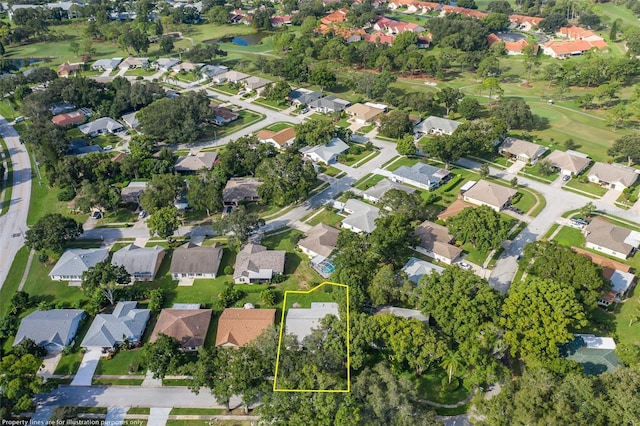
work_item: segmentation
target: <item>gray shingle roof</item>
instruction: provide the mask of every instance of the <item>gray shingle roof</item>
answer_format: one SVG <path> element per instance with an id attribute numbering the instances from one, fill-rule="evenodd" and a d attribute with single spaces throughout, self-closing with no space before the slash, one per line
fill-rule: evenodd
<path id="1" fill-rule="evenodd" d="M 314 108 L 321 108 L 328 109 L 334 111 L 341 111 L 345 109 L 351 102 L 336 97 L 335 95 L 329 95 L 329 96 L 309 102 L 308 105 Z"/>
<path id="2" fill-rule="evenodd" d="M 367 233 L 372 232 L 375 228 L 375 221 L 379 216 L 379 209 L 361 201 L 354 199 L 349 199 L 345 204 L 345 209 L 354 213 L 352 213 L 342 221 L 342 223 Z"/>
<path id="3" fill-rule="evenodd" d="M 338 303 L 326 303 L 312 302 L 310 309 L 295 308 L 291 308 L 287 311 L 286 322 L 286 332 L 297 337 L 298 342 L 302 342 L 305 337 L 311 335 L 312 331 L 320 326 L 320 320 L 329 315 L 333 315 L 339 318 Z"/>
<path id="4" fill-rule="evenodd" d="M 638 177 L 636 169 L 631 168 L 618 164 L 611 164 L 596 162 L 588 172 L 589 178 L 596 177 L 600 182 L 613 183 L 619 182 L 626 187 L 628 187 L 636 181 Z"/>
<path id="5" fill-rule="evenodd" d="M 142 336 L 151 312 L 147 309 L 136 309 L 137 302 L 133 301 L 126 301 L 124 302 L 118 302 L 112 314 L 98 314 L 91 325 L 81 345 L 86 348 L 91 347 L 112 347 L 116 344 L 122 342 L 126 339 L 133 342 L 138 342 Z"/>
<path id="6" fill-rule="evenodd" d="M 112 132 L 123 128 L 122 124 L 113 119 L 109 117 L 103 117 L 91 122 L 82 125 L 77 128 L 84 134 L 91 134 L 97 132 L 105 131 L 106 130 Z"/>
<path id="7" fill-rule="evenodd" d="M 46 311 L 35 311 L 25 317 L 21 322 L 13 344 L 14 346 L 26 339 L 30 339 L 40 346 L 44 346 L 51 343 L 59 347 L 63 347 L 69 344 L 74 338 L 78 323 L 84 315 L 84 311 L 79 309 L 54 309 Z"/>
<path id="8" fill-rule="evenodd" d="M 604 220 L 595 217 L 585 229 L 586 239 L 587 242 L 624 254 L 629 255 L 635 246 L 628 243 L 627 239 L 633 231 L 616 225 Z"/>
<path id="9" fill-rule="evenodd" d="M 153 278 L 164 256 L 165 252 L 164 248 L 157 245 L 153 247 L 141 247 L 131 244 L 115 252 L 112 257 L 111 263 L 118 266 L 123 265 L 130 275 L 137 276 L 147 276 Z"/>
<path id="10" fill-rule="evenodd" d="M 173 274 L 216 274 L 219 266 L 219 261 L 223 248 L 217 245 L 201 246 L 189 242 L 181 246 L 174 251 L 171 262 L 170 271 Z"/>
<path id="11" fill-rule="evenodd" d="M 417 284 L 420 278 L 424 275 L 434 273 L 432 272 L 440 273 L 445 269 L 441 267 L 414 257 L 411 257 L 408 262 L 404 265 L 402 269 L 407 275 L 409 280 Z"/>
<path id="12" fill-rule="evenodd" d="M 81 276 L 84 271 L 100 262 L 103 262 L 107 257 L 109 253 L 108 249 L 100 248 L 96 249 L 69 249 L 65 251 L 49 274 L 49 276 Z"/>
<path id="13" fill-rule="evenodd" d="M 456 121 L 443 118 L 435 116 L 430 116 L 414 127 L 414 132 L 419 133 L 423 133 L 427 134 L 433 131 L 442 132 L 448 134 L 452 134 L 462 123 Z"/>
<path id="14" fill-rule="evenodd" d="M 417 163 L 411 167 L 402 166 L 392 172 L 393 175 L 403 179 L 409 183 L 413 182 L 427 186 L 436 186 L 451 173 L 447 170 L 421 163 Z"/>
<path id="15" fill-rule="evenodd" d="M 416 191 L 415 189 L 405 185 L 399 183 L 393 182 L 387 179 L 383 179 L 374 186 L 366 190 L 363 194 L 375 200 L 380 200 L 384 195 L 388 191 L 392 189 L 396 189 L 404 192 L 408 194 L 412 194 Z"/>
<path id="16" fill-rule="evenodd" d="M 306 237 L 298 242 L 299 246 L 328 258 L 331 253 L 336 247 L 339 231 L 339 230 L 323 223 L 319 223 L 306 232 Z"/>
<path id="17" fill-rule="evenodd" d="M 349 147 L 345 142 L 338 138 L 333 138 L 325 145 L 308 146 L 302 149 L 301 152 L 306 155 L 314 154 L 324 161 L 325 163 L 329 163 L 335 156 L 339 155 L 343 152 L 347 151 Z"/>
<path id="18" fill-rule="evenodd" d="M 284 271 L 286 252 L 281 250 L 269 250 L 264 246 L 256 244 L 246 244 L 237 255 L 234 267 L 234 279 L 242 277 L 247 277 L 250 279 L 271 279 L 274 274 L 282 274 Z"/>

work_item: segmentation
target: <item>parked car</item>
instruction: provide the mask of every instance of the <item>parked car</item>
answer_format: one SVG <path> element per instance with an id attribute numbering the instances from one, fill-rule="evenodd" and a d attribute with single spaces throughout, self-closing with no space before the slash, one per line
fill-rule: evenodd
<path id="1" fill-rule="evenodd" d="M 95 219 L 101 219 L 103 216 L 101 212 L 99 211 L 94 211 L 92 215 L 92 218 Z"/>
<path id="2" fill-rule="evenodd" d="M 141 210 L 139 213 L 139 218 L 142 219 L 146 217 L 147 215 L 147 214 L 146 210 Z"/>
<path id="3" fill-rule="evenodd" d="M 472 268 L 472 266 L 465 262 L 461 262 L 457 264 L 461 269 L 466 270 L 471 270 Z"/>
<path id="4" fill-rule="evenodd" d="M 587 226 L 589 223 L 586 219 L 582 218 L 578 217 L 580 218 L 572 218 L 571 221 L 577 223 Z"/>
<path id="5" fill-rule="evenodd" d="M 305 114 L 310 111 L 309 110 L 308 108 L 303 108 L 305 109 L 302 109 L 301 113 L 304 114 Z"/>
<path id="6" fill-rule="evenodd" d="M 563 182 L 564 180 L 565 182 L 570 180 L 571 178 L 571 176 L 569 175 L 564 175 L 562 178 Z"/>

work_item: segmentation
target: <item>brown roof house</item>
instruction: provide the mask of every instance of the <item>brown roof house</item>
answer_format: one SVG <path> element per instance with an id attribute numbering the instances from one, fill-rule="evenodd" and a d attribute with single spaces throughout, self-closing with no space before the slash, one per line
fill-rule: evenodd
<path id="1" fill-rule="evenodd" d="M 173 254 L 170 267 L 170 272 L 173 280 L 177 280 L 183 278 L 189 279 L 206 278 L 216 278 L 218 269 L 223 255 L 223 248 L 217 245 L 201 246 L 189 242 L 176 249 Z"/>
<path id="2" fill-rule="evenodd" d="M 201 169 L 211 170 L 217 161 L 218 157 L 217 152 L 205 152 L 191 153 L 191 152 L 186 156 L 182 156 L 178 158 L 175 164 L 175 170 L 180 173 L 195 173 Z"/>
<path id="3" fill-rule="evenodd" d="M 640 244 L 640 232 L 630 230 L 613 224 L 603 219 L 594 218 L 588 226 L 584 228 L 586 240 L 585 247 L 607 254 L 620 259 L 626 259 L 633 254 Z"/>
<path id="4" fill-rule="evenodd" d="M 214 124 L 219 125 L 217 126 L 222 126 L 239 118 L 239 114 L 230 110 L 230 109 L 223 107 L 219 107 L 217 106 L 212 108 L 216 118 L 213 119 Z"/>
<path id="5" fill-rule="evenodd" d="M 72 63 L 66 62 L 60 65 L 59 65 L 57 69 L 57 73 L 59 77 L 66 78 L 70 76 L 74 76 L 82 70 L 84 63 Z"/>
<path id="6" fill-rule="evenodd" d="M 237 255 L 234 267 L 234 283 L 244 283 L 269 282 L 275 274 L 284 274 L 284 269 L 286 256 L 286 252 L 281 250 L 269 250 L 264 246 L 257 244 L 246 244 Z"/>
<path id="7" fill-rule="evenodd" d="M 540 157 L 547 151 L 547 148 L 537 144 L 519 139 L 508 137 L 502 142 L 499 148 L 499 153 L 502 154 L 508 153 L 512 159 L 516 159 L 531 164 L 535 164 Z"/>
<path id="8" fill-rule="evenodd" d="M 51 121 L 58 126 L 63 127 L 67 127 L 82 123 L 86 120 L 85 114 L 78 110 L 70 112 L 59 114 L 52 117 Z"/>
<path id="9" fill-rule="evenodd" d="M 516 195 L 517 191 L 510 188 L 483 180 L 481 180 L 476 183 L 468 190 L 463 195 L 463 200 L 479 206 L 485 205 L 490 207 L 497 212 L 506 207 L 510 202 L 512 198 Z"/>
<path id="10" fill-rule="evenodd" d="M 259 201 L 258 189 L 263 183 L 254 178 L 230 178 L 227 182 L 222 195 L 224 206 L 238 206 L 240 202 Z"/>
<path id="11" fill-rule="evenodd" d="M 219 318 L 216 339 L 216 347 L 238 347 L 247 345 L 259 336 L 270 326 L 275 323 L 276 309 L 258 309 L 226 308 Z"/>
<path id="12" fill-rule="evenodd" d="M 570 150 L 565 152 L 557 150 L 551 153 L 545 160 L 549 162 L 555 169 L 559 170 L 560 174 L 570 176 L 579 174 L 591 163 L 587 155 Z"/>
<path id="13" fill-rule="evenodd" d="M 590 182 L 602 185 L 618 191 L 622 191 L 632 185 L 638 179 L 638 170 L 618 164 L 611 164 L 596 162 L 588 173 L 588 178 Z"/>
<path id="14" fill-rule="evenodd" d="M 446 264 L 450 265 L 458 259 L 463 252 L 460 248 L 452 244 L 454 240 L 445 227 L 429 221 L 425 221 L 416 228 L 414 235 L 420 239 L 419 244 L 414 248 L 419 252 Z"/>
<path id="15" fill-rule="evenodd" d="M 195 351 L 204 343 L 211 319 L 212 309 L 173 309 L 163 309 L 160 314 L 150 339 L 153 344 L 158 338 L 160 333 L 176 338 L 180 343 L 182 349 L 186 351 Z"/>
<path id="16" fill-rule="evenodd" d="M 354 120 L 356 122 L 360 124 L 367 124 L 372 122 L 377 117 L 384 112 L 384 110 L 373 106 L 360 103 L 357 103 L 350 106 L 345 110 Z"/>
<path id="17" fill-rule="evenodd" d="M 301 250 L 304 253 L 312 258 L 319 256 L 327 258 L 335 250 L 338 238 L 339 230 L 324 223 L 319 223 L 306 232 L 306 237 L 298 242 L 298 246 Z"/>
<path id="18" fill-rule="evenodd" d="M 276 147 L 276 148 L 281 149 L 292 145 L 296 136 L 295 128 L 287 128 L 276 132 L 269 130 L 262 130 L 258 132 L 256 136 L 260 142 L 265 143 L 270 143 Z"/>

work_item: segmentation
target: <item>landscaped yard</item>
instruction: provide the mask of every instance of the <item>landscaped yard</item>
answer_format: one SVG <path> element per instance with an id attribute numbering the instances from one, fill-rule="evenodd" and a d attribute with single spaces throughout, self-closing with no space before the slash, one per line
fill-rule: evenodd
<path id="1" fill-rule="evenodd" d="M 141 374 L 138 370 L 141 364 L 142 352 L 142 348 L 138 348 L 130 350 L 122 350 L 117 353 L 109 360 L 105 357 L 101 357 L 95 371 L 95 375 L 118 375 Z"/>
<path id="2" fill-rule="evenodd" d="M 310 225 L 314 226 L 319 223 L 323 223 L 339 228 L 340 224 L 344 217 L 339 215 L 333 211 L 332 211 L 327 208 L 323 208 L 318 214 L 306 221 Z"/>
<path id="3" fill-rule="evenodd" d="M 518 194 L 520 194 L 519 198 L 517 202 L 512 205 L 526 213 L 536 204 L 536 199 L 534 195 L 527 191 L 518 189 Z"/>
<path id="4" fill-rule="evenodd" d="M 354 187 L 358 189 L 365 190 L 376 185 L 378 183 L 385 178 L 383 175 L 374 174 L 370 174 L 355 183 Z"/>
<path id="5" fill-rule="evenodd" d="M 343 155 L 344 159 L 339 162 L 348 166 L 352 166 L 356 163 L 368 156 L 373 152 L 373 150 L 362 147 L 358 154 L 352 154 L 348 151 Z"/>
<path id="6" fill-rule="evenodd" d="M 585 238 L 581 230 L 574 228 L 563 226 L 553 239 L 562 244 L 569 246 L 581 247 L 585 242 Z"/>
<path id="7" fill-rule="evenodd" d="M 278 122 L 265 127 L 266 130 L 270 130 L 276 132 L 289 128 L 293 127 L 293 124 L 286 122 Z"/>
<path id="8" fill-rule="evenodd" d="M 607 188 L 605 188 L 600 185 L 590 182 L 582 183 L 579 179 L 573 178 L 567 182 L 565 186 L 583 191 L 595 195 L 593 196 L 601 197 L 607 192 Z"/>
<path id="9" fill-rule="evenodd" d="M 259 98 L 252 102 L 255 104 L 264 106 L 268 108 L 273 109 L 280 111 L 286 109 L 287 107 L 286 103 L 284 102 L 280 102 L 263 98 Z"/>
<path id="10" fill-rule="evenodd" d="M 446 404 L 454 404 L 465 399 L 471 393 L 471 389 L 466 387 L 462 379 L 454 376 L 453 380 L 458 383 L 458 387 L 454 390 L 450 391 L 444 390 L 442 386 L 443 380 L 447 383 L 448 379 L 446 371 L 440 367 L 434 366 L 419 376 L 414 373 L 403 373 L 402 375 L 412 381 L 416 386 L 420 396 L 431 401 Z"/>

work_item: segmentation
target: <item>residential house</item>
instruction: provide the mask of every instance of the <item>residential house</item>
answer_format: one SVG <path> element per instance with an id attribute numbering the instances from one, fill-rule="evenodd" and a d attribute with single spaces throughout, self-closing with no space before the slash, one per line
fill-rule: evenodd
<path id="1" fill-rule="evenodd" d="M 198 72 L 202 77 L 206 77 L 210 78 L 213 77 L 204 71 L 205 65 L 202 63 L 193 63 L 188 61 L 176 64 L 172 66 L 170 70 L 175 73 L 183 72 L 187 73 L 191 72 L 194 73 Z M 209 71 L 212 69 L 220 69 L 219 75 L 228 71 L 228 67 L 220 66 L 206 65 L 206 67 L 212 67 L 205 70 Z"/>
<path id="2" fill-rule="evenodd" d="M 245 283 L 251 283 L 270 282 L 274 275 L 282 275 L 284 272 L 286 252 L 282 250 L 268 250 L 265 246 L 250 243 L 245 245 L 237 254 L 234 269 L 234 281 L 236 284 Z"/>
<path id="3" fill-rule="evenodd" d="M 500 185 L 483 180 L 481 180 L 476 183 L 468 190 L 463 195 L 463 200 L 470 203 L 481 206 L 484 205 L 490 207 L 497 212 L 508 206 L 512 198 L 516 195 L 517 191 L 513 189 Z"/>
<path id="4" fill-rule="evenodd" d="M 379 309 L 375 315 L 388 314 L 408 320 L 414 319 L 424 323 L 427 323 L 429 319 L 421 311 L 413 309 L 409 309 L 391 306 L 386 306 Z"/>
<path id="5" fill-rule="evenodd" d="M 462 249 L 454 245 L 454 238 L 449 233 L 447 227 L 428 221 L 424 221 L 415 229 L 414 236 L 419 237 L 419 242 L 415 249 L 417 251 L 448 265 L 452 264 L 462 255 Z"/>
<path id="6" fill-rule="evenodd" d="M 520 55 L 524 54 L 525 48 L 531 46 L 535 54 L 538 50 L 538 45 L 534 43 L 529 43 L 529 41 L 525 38 L 520 39 L 515 41 L 505 40 L 501 39 L 498 35 L 492 33 L 487 37 L 490 45 L 497 43 L 504 43 L 504 52 L 508 55 Z"/>
<path id="7" fill-rule="evenodd" d="M 140 125 L 140 124 L 136 117 L 139 111 L 136 111 L 126 114 L 121 117 L 124 122 L 129 129 L 136 130 Z"/>
<path id="8" fill-rule="evenodd" d="M 359 103 L 349 106 L 346 110 L 347 114 L 351 116 L 354 120 L 356 122 L 360 124 L 367 124 L 373 122 L 379 116 L 384 113 L 384 109 L 382 109 L 364 104 Z"/>
<path id="9" fill-rule="evenodd" d="M 220 65 L 205 65 L 200 68 L 201 75 L 205 76 L 211 79 L 214 83 L 219 84 L 226 82 L 226 73 L 229 71 L 227 67 Z"/>
<path id="10" fill-rule="evenodd" d="M 339 98 L 334 95 L 330 95 L 325 97 L 308 103 L 308 106 L 313 109 L 320 113 L 327 113 L 340 112 L 344 110 L 350 103 L 349 101 L 345 100 Z"/>
<path id="11" fill-rule="evenodd" d="M 301 149 L 300 150 L 304 157 L 309 159 L 314 162 L 319 163 L 330 164 L 337 161 L 338 156 L 349 149 L 349 146 L 339 138 L 333 138 L 325 145 L 308 146 Z"/>
<path id="12" fill-rule="evenodd" d="M 76 125 L 84 122 L 87 118 L 83 112 L 79 110 L 70 112 L 59 114 L 52 117 L 51 121 L 58 126 L 63 127 L 68 127 Z"/>
<path id="13" fill-rule="evenodd" d="M 101 59 L 94 62 L 91 67 L 93 70 L 106 71 L 111 71 L 117 68 L 120 63 L 121 63 L 123 58 L 113 58 L 111 59 Z"/>
<path id="14" fill-rule="evenodd" d="M 217 244 L 205 246 L 199 246 L 193 243 L 189 242 L 177 248 L 173 253 L 170 266 L 170 272 L 173 280 L 185 279 L 216 278 L 217 274 L 223 254 L 223 248 Z"/>
<path id="15" fill-rule="evenodd" d="M 72 155 L 80 157 L 93 153 L 98 153 L 102 151 L 99 145 L 92 145 L 88 144 L 85 140 L 76 140 L 70 141 L 66 153 L 68 155 Z"/>
<path id="16" fill-rule="evenodd" d="M 572 25 L 567 26 L 559 28 L 555 34 L 558 37 L 568 40 L 585 40 L 591 42 L 596 42 L 605 40 L 601 36 L 590 30 L 578 26 Z"/>
<path id="17" fill-rule="evenodd" d="M 438 135 L 451 135 L 462 123 L 460 122 L 443 118 L 434 116 L 430 116 L 418 124 L 414 128 L 414 134 L 418 137 L 431 134 Z"/>
<path id="18" fill-rule="evenodd" d="M 83 272 L 96 265 L 106 260 L 109 254 L 109 250 L 104 248 L 91 248 L 89 249 L 67 249 L 60 258 L 49 274 L 50 278 L 55 281 L 81 281 Z"/>
<path id="19" fill-rule="evenodd" d="M 121 62 L 118 66 L 119 69 L 133 69 L 140 68 L 147 69 L 151 66 L 148 58 L 140 58 L 128 57 Z"/>
<path id="20" fill-rule="evenodd" d="M 300 344 L 306 337 L 311 335 L 314 329 L 320 327 L 322 319 L 329 315 L 333 315 L 339 318 L 339 311 L 337 303 L 328 303 L 312 302 L 310 308 L 291 308 L 287 311 L 285 325 L 285 329 L 286 333 L 295 336 Z"/>
<path id="21" fill-rule="evenodd" d="M 139 200 L 140 196 L 144 193 L 149 183 L 145 181 L 131 181 L 126 187 L 121 189 L 120 195 L 123 203 L 130 203 L 139 204 Z"/>
<path id="22" fill-rule="evenodd" d="M 369 204 L 363 202 L 356 199 L 350 199 L 345 203 L 343 211 L 349 214 L 342 222 L 341 227 L 357 233 L 371 233 L 376 227 L 375 221 L 380 215 L 378 208 Z"/>
<path id="23" fill-rule="evenodd" d="M 585 247 L 601 252 L 620 259 L 626 259 L 633 254 L 640 244 L 640 232 L 630 230 L 613 224 L 605 220 L 596 217 L 583 230 L 586 240 Z"/>
<path id="24" fill-rule="evenodd" d="M 302 239 L 298 242 L 298 248 L 312 259 L 318 256 L 328 258 L 335 249 L 337 245 L 339 230 L 324 223 L 318 223 L 306 232 L 306 237 Z"/>
<path id="25" fill-rule="evenodd" d="M 547 148 L 537 144 L 519 139 L 510 137 L 506 137 L 498 149 L 499 153 L 503 155 L 506 153 L 510 155 L 511 159 L 522 161 L 529 164 L 535 164 L 540 157 L 547 151 Z"/>
<path id="26" fill-rule="evenodd" d="M 270 22 L 272 27 L 275 28 L 279 28 L 279 27 L 291 25 L 291 17 L 290 15 L 286 15 L 282 16 L 277 15 L 270 18 Z"/>
<path id="27" fill-rule="evenodd" d="M 41 346 L 48 351 L 61 351 L 67 346 L 71 344 L 75 336 L 80 323 L 85 315 L 83 310 L 79 309 L 53 309 L 44 311 L 38 310 L 31 313 L 22 319 L 14 340 L 13 347 L 28 339 L 34 341 L 37 346 Z"/>
<path id="28" fill-rule="evenodd" d="M 584 53 L 593 49 L 598 50 L 603 50 L 608 49 L 608 45 L 604 40 L 600 41 L 595 41 L 593 42 L 584 40 L 562 41 L 550 40 L 542 45 L 543 49 L 543 53 L 557 59 L 563 59 L 574 56 L 582 56 Z"/>
<path id="29" fill-rule="evenodd" d="M 303 106 L 320 99 L 322 97 L 322 93 L 318 91 L 312 91 L 305 89 L 300 88 L 294 90 L 289 94 L 288 98 L 293 105 L 299 105 Z"/>
<path id="30" fill-rule="evenodd" d="M 190 152 L 188 156 L 180 156 L 176 161 L 175 166 L 175 170 L 180 173 L 192 174 L 197 172 L 202 169 L 211 170 L 214 166 L 218 159 L 218 152 L 201 152 L 194 153 Z"/>
<path id="31" fill-rule="evenodd" d="M 243 202 L 248 202 L 259 201 L 260 197 L 258 193 L 258 190 L 263 183 L 254 178 L 244 178 L 230 178 L 227 182 L 222 195 L 224 206 L 237 206 Z"/>
<path id="32" fill-rule="evenodd" d="M 251 91 L 256 91 L 256 93 L 261 94 L 268 85 L 273 84 L 273 82 L 269 80 L 259 77 L 252 76 L 243 81 L 243 83 L 245 86 L 246 90 Z"/>
<path id="33" fill-rule="evenodd" d="M 154 69 L 168 71 L 172 69 L 179 64 L 180 64 L 181 60 L 178 58 L 158 58 L 153 64 Z"/>
<path id="34" fill-rule="evenodd" d="M 611 282 L 612 290 L 608 291 L 601 295 L 597 303 L 601 306 L 607 307 L 613 303 L 621 301 L 628 297 L 630 292 L 634 287 L 636 283 L 635 275 L 631 272 L 632 268 L 628 265 L 577 247 L 572 247 L 573 251 L 584 256 L 602 268 L 603 277 Z"/>
<path id="35" fill-rule="evenodd" d="M 512 14 L 509 16 L 510 24 L 511 22 L 509 29 L 513 29 L 523 31 L 530 31 L 534 28 L 538 26 L 539 24 L 544 18 Z"/>
<path id="36" fill-rule="evenodd" d="M 219 317 L 216 338 L 216 347 L 239 347 L 247 345 L 256 339 L 266 330 L 275 323 L 276 309 L 258 309 L 226 308 Z"/>
<path id="37" fill-rule="evenodd" d="M 291 128 L 286 128 L 276 132 L 269 130 L 262 130 L 258 132 L 256 136 L 260 142 L 265 143 L 269 143 L 273 145 L 278 149 L 282 149 L 292 145 L 294 141 L 296 136 L 296 132 L 294 128 L 290 127 Z"/>
<path id="38" fill-rule="evenodd" d="M 479 20 L 489 15 L 488 13 L 484 12 L 474 9 L 469 9 L 457 6 L 448 5 L 444 5 L 440 7 L 441 12 L 440 15 L 441 17 L 447 14 L 452 13 L 458 14 L 469 17 L 472 17 Z"/>
<path id="39" fill-rule="evenodd" d="M 393 189 L 405 192 L 405 193 L 410 194 L 415 193 L 416 190 L 413 188 L 396 182 L 385 178 L 383 179 L 374 186 L 369 188 L 363 192 L 363 198 L 376 204 L 389 190 Z"/>
<path id="40" fill-rule="evenodd" d="M 377 31 L 384 32 L 394 35 L 399 34 L 406 31 L 410 31 L 416 33 L 420 33 L 425 31 L 425 28 L 416 24 L 402 21 L 399 21 L 382 16 L 379 16 L 373 24 L 373 29 Z"/>
<path id="41" fill-rule="evenodd" d="M 191 309 L 178 309 L 174 308 L 162 309 L 152 333 L 149 342 L 155 343 L 161 334 L 177 339 L 183 351 L 195 351 L 204 344 L 210 323 L 212 314 L 212 309 L 201 309 L 196 304 L 197 308 Z"/>
<path id="42" fill-rule="evenodd" d="M 140 247 L 134 244 L 130 244 L 113 253 L 111 263 L 116 266 L 124 266 L 126 270 L 131 276 L 132 281 L 152 281 L 155 277 L 160 267 L 165 255 L 165 249 L 158 245 L 151 247 Z"/>
<path id="43" fill-rule="evenodd" d="M 342 8 L 331 13 L 324 17 L 320 20 L 322 24 L 327 25 L 342 23 L 346 21 L 348 12 L 348 9 Z"/>
<path id="44" fill-rule="evenodd" d="M 395 40 L 395 35 L 390 34 L 386 34 L 382 32 L 373 32 L 364 36 L 364 41 L 371 43 L 380 44 L 392 45 Z"/>
<path id="45" fill-rule="evenodd" d="M 66 62 L 58 66 L 57 71 L 58 77 L 65 78 L 72 76 L 76 76 L 83 69 L 84 63 L 72 63 Z"/>
<path id="46" fill-rule="evenodd" d="M 230 110 L 229 108 L 216 106 L 212 108 L 216 118 L 213 119 L 214 124 L 221 126 L 236 120 L 239 118 L 239 114 Z"/>
<path id="47" fill-rule="evenodd" d="M 549 162 L 555 169 L 559 170 L 561 175 L 572 176 L 578 175 L 584 171 L 591 162 L 587 155 L 570 150 L 565 152 L 563 151 L 557 150 L 548 155 L 544 160 Z"/>
<path id="48" fill-rule="evenodd" d="M 126 130 L 124 126 L 115 120 L 109 117 L 104 117 L 96 120 L 79 126 L 78 129 L 83 133 L 91 137 L 95 137 L 100 135 L 109 134 L 114 134 L 122 132 Z"/>
<path id="49" fill-rule="evenodd" d="M 223 74 L 225 81 L 236 84 L 241 82 L 247 79 L 251 76 L 250 75 L 240 72 L 232 70 L 230 70 Z"/>
<path id="50" fill-rule="evenodd" d="M 596 162 L 588 172 L 588 177 L 589 181 L 621 192 L 635 183 L 638 177 L 638 170 L 618 164 L 611 164 Z"/>
<path id="51" fill-rule="evenodd" d="M 443 211 L 437 215 L 437 219 L 444 221 L 451 217 L 455 216 L 461 212 L 466 208 L 471 207 L 475 207 L 470 204 L 459 198 L 458 198 Z M 476 183 L 472 181 L 474 185 Z"/>
<path id="52" fill-rule="evenodd" d="M 444 268 L 423 260 L 413 257 L 411 257 L 407 263 L 403 266 L 402 271 L 406 273 L 409 280 L 417 285 L 422 275 L 429 275 L 433 273 L 437 273 L 439 274 L 443 272 Z"/>
<path id="53" fill-rule="evenodd" d="M 139 344 L 143 334 L 150 315 L 149 309 L 143 309 L 137 308 L 137 302 L 133 301 L 119 301 L 111 314 L 97 314 L 85 336 L 81 344 L 82 348 L 92 349 L 111 350 L 117 345 L 127 342 L 134 345 Z"/>
<path id="54" fill-rule="evenodd" d="M 421 163 L 417 163 L 411 167 L 402 166 L 392 172 L 391 173 L 390 178 L 395 181 L 404 183 L 415 186 L 422 189 L 428 190 L 432 190 L 439 187 L 443 183 L 450 179 L 450 173 L 448 170 Z"/>
<path id="55" fill-rule="evenodd" d="M 611 372 L 624 365 L 617 356 L 615 352 L 616 344 L 613 338 L 607 337 L 601 337 L 589 334 L 574 334 L 574 340 L 560 347 L 560 353 L 562 357 L 580 363 L 583 367 L 585 375 L 597 375 L 606 372 Z"/>

